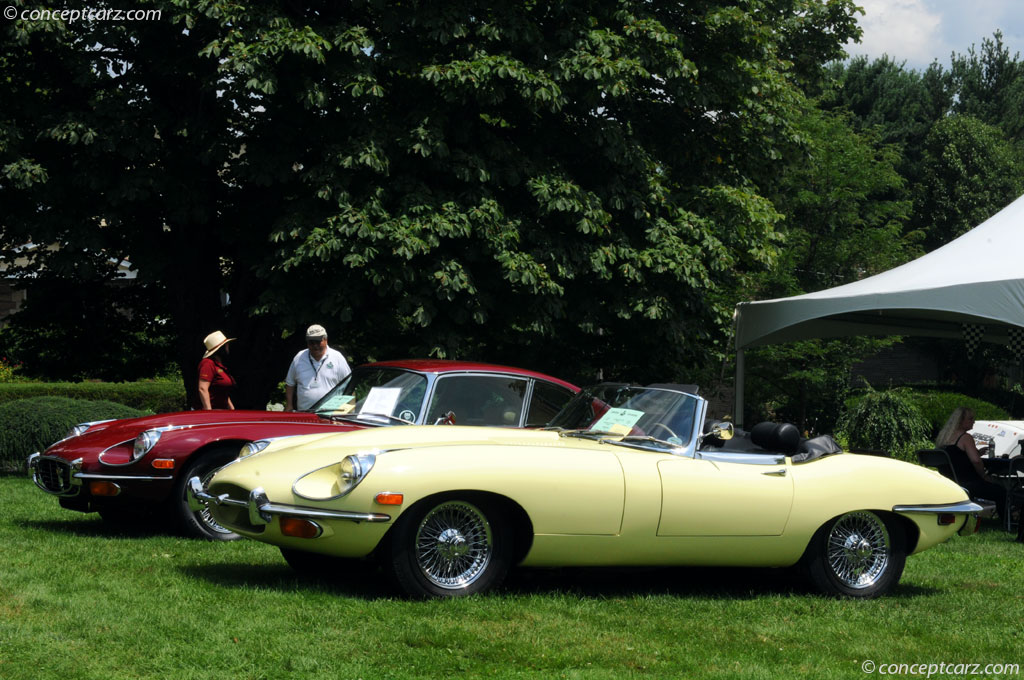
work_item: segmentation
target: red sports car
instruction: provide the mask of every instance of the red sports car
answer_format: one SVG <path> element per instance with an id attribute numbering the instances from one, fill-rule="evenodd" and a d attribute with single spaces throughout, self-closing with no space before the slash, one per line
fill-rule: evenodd
<path id="1" fill-rule="evenodd" d="M 243 446 L 260 448 L 275 438 L 305 434 L 328 433 L 395 424 L 459 424 L 522 427 L 544 426 L 578 390 L 574 385 L 547 375 L 522 369 L 472 362 L 436 360 L 405 360 L 362 365 L 306 412 L 234 411 L 190 411 L 80 424 L 43 452 L 29 456 L 29 471 L 40 490 L 58 496 L 61 507 L 86 512 L 98 512 L 105 520 L 120 521 L 154 510 L 167 517 L 185 535 L 231 541 L 238 536 L 217 524 L 205 509 L 195 512 L 188 508 L 185 483 L 193 475 L 205 480 L 221 466 L 236 458 Z"/>

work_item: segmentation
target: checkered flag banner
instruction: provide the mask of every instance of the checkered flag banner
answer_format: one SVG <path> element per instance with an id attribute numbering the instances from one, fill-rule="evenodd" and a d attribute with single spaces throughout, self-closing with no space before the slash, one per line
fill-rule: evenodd
<path id="1" fill-rule="evenodd" d="M 1015 326 L 1008 328 L 1009 348 L 1019 360 L 1024 358 L 1024 328 Z"/>
<path id="2" fill-rule="evenodd" d="M 966 348 L 968 358 L 972 358 L 982 339 L 985 334 L 985 326 L 978 324 L 963 323 L 962 326 L 962 332 Z"/>

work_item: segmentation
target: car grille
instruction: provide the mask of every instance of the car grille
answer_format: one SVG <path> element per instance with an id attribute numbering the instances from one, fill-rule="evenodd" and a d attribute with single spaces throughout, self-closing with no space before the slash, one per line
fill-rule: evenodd
<path id="1" fill-rule="evenodd" d="M 35 463 L 36 482 L 49 492 L 56 493 L 65 493 L 71 491 L 71 467 L 67 462 L 48 458 L 40 458 Z"/>

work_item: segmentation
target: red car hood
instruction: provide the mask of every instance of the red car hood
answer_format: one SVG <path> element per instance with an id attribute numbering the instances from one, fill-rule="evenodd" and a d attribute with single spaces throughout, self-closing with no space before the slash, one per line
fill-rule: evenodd
<path id="1" fill-rule="evenodd" d="M 119 419 L 95 425 L 81 435 L 56 442 L 45 451 L 46 455 L 53 455 L 68 458 L 94 458 L 107 448 L 133 439 L 142 432 L 149 429 L 168 427 L 188 427 L 237 424 L 276 423 L 301 424 L 329 424 L 330 422 L 311 413 L 249 410 L 201 410 L 159 414 L 135 418 Z"/>

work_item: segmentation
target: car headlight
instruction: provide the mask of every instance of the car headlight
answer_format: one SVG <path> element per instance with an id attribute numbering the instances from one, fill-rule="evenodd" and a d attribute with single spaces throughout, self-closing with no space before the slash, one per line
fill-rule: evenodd
<path id="1" fill-rule="evenodd" d="M 155 429 L 153 430 L 147 430 L 139 434 L 136 438 L 134 444 L 132 458 L 133 461 L 137 460 L 150 451 L 156 444 L 160 440 L 162 431 Z"/>
<path id="2" fill-rule="evenodd" d="M 268 447 L 273 440 L 271 439 L 262 439 L 246 443 L 241 449 L 238 455 L 238 459 L 242 459 L 257 453 L 258 453 Z"/>
<path id="3" fill-rule="evenodd" d="M 378 451 L 362 451 L 348 456 L 342 460 L 339 466 L 339 496 L 344 496 L 353 490 L 371 470 L 375 462 Z"/>

